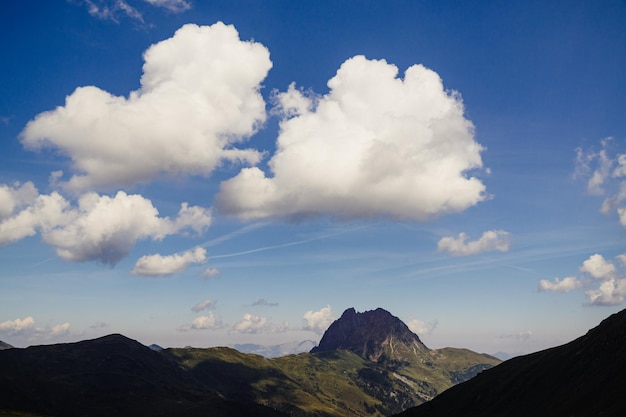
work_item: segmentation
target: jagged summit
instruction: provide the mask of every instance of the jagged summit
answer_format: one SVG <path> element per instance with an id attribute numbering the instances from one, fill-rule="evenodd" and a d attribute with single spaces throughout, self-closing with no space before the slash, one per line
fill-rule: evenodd
<path id="1" fill-rule="evenodd" d="M 361 313 L 356 312 L 355 308 L 348 308 L 339 319 L 332 323 L 323 336 L 318 346 L 311 350 L 311 354 L 336 350 L 349 350 L 366 359 L 376 362 L 381 362 L 389 360 L 404 360 L 409 355 L 413 356 L 419 353 L 423 353 L 429 350 L 421 341 L 418 336 L 409 329 L 405 323 L 382 308 Z"/>

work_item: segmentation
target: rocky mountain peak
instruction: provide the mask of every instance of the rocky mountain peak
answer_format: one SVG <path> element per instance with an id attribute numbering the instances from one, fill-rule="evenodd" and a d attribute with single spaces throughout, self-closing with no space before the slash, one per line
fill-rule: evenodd
<path id="1" fill-rule="evenodd" d="M 366 359 L 376 362 L 382 362 L 390 360 L 404 360 L 408 355 L 412 356 L 428 351 L 427 347 L 423 344 L 417 335 L 411 331 L 405 323 L 387 311 L 381 308 L 360 313 L 353 308 L 348 308 L 339 319 L 332 323 L 323 336 L 318 346 L 310 351 L 316 353 L 337 350 L 349 350 Z"/>

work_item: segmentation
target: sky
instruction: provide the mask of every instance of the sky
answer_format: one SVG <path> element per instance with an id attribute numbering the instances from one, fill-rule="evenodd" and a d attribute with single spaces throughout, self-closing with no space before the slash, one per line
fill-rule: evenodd
<path id="1" fill-rule="evenodd" d="M 29 0 L 5 2 L 0 20 L 0 339 L 17 347 L 84 340 L 118 332 L 146 344 L 207 347 L 251 343 L 266 345 L 320 339 L 325 329 L 348 308 L 365 311 L 381 307 L 403 320 L 430 348 L 463 347 L 482 352 L 528 353 L 569 342 L 625 306 L 626 288 L 626 1 L 457 2 L 453 1 L 371 1 Z"/>

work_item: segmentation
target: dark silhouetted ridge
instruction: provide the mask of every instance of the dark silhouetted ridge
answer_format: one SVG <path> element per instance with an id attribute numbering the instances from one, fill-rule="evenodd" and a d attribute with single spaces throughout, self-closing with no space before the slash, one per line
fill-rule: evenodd
<path id="1" fill-rule="evenodd" d="M 585 335 L 564 345 L 525 356 L 516 357 L 482 373 L 470 380 L 449 389 L 431 401 L 404 412 L 399 416 L 408 417 L 479 416 L 486 417 L 507 416 L 511 417 L 524 416 L 579 417 L 588 416 L 624 416 L 626 412 L 623 383 L 626 379 L 626 357 L 623 352 L 626 345 L 626 309 L 607 318 Z"/>

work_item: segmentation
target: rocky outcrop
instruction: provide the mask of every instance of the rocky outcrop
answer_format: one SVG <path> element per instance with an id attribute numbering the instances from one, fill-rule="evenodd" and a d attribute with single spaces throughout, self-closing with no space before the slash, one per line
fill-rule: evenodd
<path id="1" fill-rule="evenodd" d="M 323 336 L 318 346 L 311 350 L 311 353 L 316 353 L 337 350 L 347 350 L 357 354 L 363 358 L 374 362 L 405 361 L 407 357 L 425 353 L 429 350 L 421 341 L 418 336 L 409 329 L 405 323 L 382 308 L 361 313 L 356 312 L 354 308 L 348 308 L 339 319 L 332 323 Z"/>

